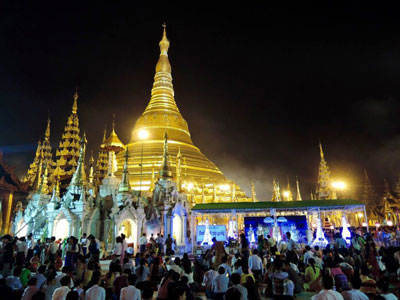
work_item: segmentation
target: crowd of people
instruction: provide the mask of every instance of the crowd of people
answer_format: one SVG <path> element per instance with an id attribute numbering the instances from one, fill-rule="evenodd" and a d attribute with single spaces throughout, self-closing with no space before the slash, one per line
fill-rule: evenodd
<path id="1" fill-rule="evenodd" d="M 101 250 L 100 241 L 92 235 L 83 234 L 79 239 L 72 236 L 62 241 L 54 238 L 43 240 L 34 240 L 31 234 L 20 238 L 5 235 L 1 238 L 0 251 L 0 294 L 2 299 L 45 300 L 111 300 L 168 299 L 175 300 L 203 298 L 211 299 L 244 300 L 256 300 L 269 297 L 276 300 L 296 299 L 296 295 L 306 292 L 312 300 L 338 300 L 397 299 L 397 287 L 400 277 L 400 247 L 384 244 L 369 233 L 362 234 L 359 230 L 353 231 L 350 243 L 337 233 L 326 247 L 313 247 L 295 242 L 288 231 L 279 243 L 270 236 L 258 236 L 256 247 L 249 244 L 243 232 L 239 238 L 240 248 L 227 248 L 224 243 L 213 239 L 213 243 L 202 255 L 194 256 L 186 254 L 176 255 L 173 248 L 174 242 L 170 235 L 165 239 L 161 234 L 147 238 L 146 233 L 140 238 L 136 254 L 133 246 L 127 242 L 123 234 L 117 237 L 112 251 L 107 258 L 110 262 L 107 269 L 100 264 Z"/>

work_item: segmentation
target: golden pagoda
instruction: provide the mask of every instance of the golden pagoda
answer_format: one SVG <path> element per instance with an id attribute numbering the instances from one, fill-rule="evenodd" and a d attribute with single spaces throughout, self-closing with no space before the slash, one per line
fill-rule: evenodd
<path id="1" fill-rule="evenodd" d="M 171 71 L 171 67 L 168 56 L 169 42 L 167 38 L 165 24 L 162 38 L 159 44 L 160 50 L 160 56 L 156 65 L 153 87 L 151 91 L 151 98 L 144 112 L 138 119 L 133 129 L 131 139 L 127 146 L 129 146 L 129 179 L 132 189 L 148 191 L 153 183 L 152 175 L 154 167 L 157 171 L 161 169 L 163 161 L 164 144 L 165 136 L 168 136 L 168 153 L 173 177 L 179 181 L 179 188 L 189 196 L 191 203 L 204 201 L 212 202 L 232 201 L 233 197 L 237 201 L 251 201 L 235 183 L 227 179 L 214 163 L 209 160 L 192 141 L 187 122 L 181 114 L 175 102 Z M 121 176 L 125 158 L 124 153 L 120 152 L 117 157 L 119 169 L 117 175 Z"/>
<path id="2" fill-rule="evenodd" d="M 80 153 L 80 138 L 79 121 L 77 113 L 77 105 L 78 95 L 76 90 L 74 96 L 74 100 L 71 114 L 68 118 L 67 125 L 65 126 L 61 141 L 60 141 L 58 150 L 56 152 L 57 161 L 56 162 L 56 168 L 53 174 L 53 178 L 59 177 L 61 181 L 67 180 L 71 179 L 75 171 L 78 164 L 78 160 Z"/>
<path id="3" fill-rule="evenodd" d="M 319 143 L 320 153 L 320 161 L 318 177 L 318 184 L 316 192 L 316 198 L 319 200 L 332 199 L 336 199 L 336 196 L 334 191 L 331 186 L 330 171 L 327 163 L 325 159 L 324 154 L 321 143 Z"/>
<path id="4" fill-rule="evenodd" d="M 104 149 L 106 141 L 107 131 L 105 127 L 102 143 L 99 148 L 98 159 L 97 157 L 95 174 L 94 185 L 99 186 L 107 174 L 108 162 L 108 155 L 106 150 Z"/>
<path id="5" fill-rule="evenodd" d="M 30 165 L 25 178 L 25 182 L 30 181 L 32 186 L 35 181 L 40 182 L 42 178 L 37 178 L 37 175 L 42 176 L 42 171 L 44 170 L 39 170 L 40 164 L 42 164 L 42 166 L 46 166 L 48 174 L 49 181 L 48 183 L 50 187 L 53 183 L 51 179 L 54 169 L 56 166 L 55 162 L 53 161 L 53 157 L 52 150 L 50 142 L 50 117 L 47 122 L 47 126 L 46 128 L 43 142 L 39 141 L 34 160 Z"/>

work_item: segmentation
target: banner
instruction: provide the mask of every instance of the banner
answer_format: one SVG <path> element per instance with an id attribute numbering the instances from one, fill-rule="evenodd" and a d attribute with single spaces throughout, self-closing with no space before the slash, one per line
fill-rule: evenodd
<path id="1" fill-rule="evenodd" d="M 226 226 L 224 225 L 209 225 L 210 235 L 211 233 L 212 238 L 216 237 L 217 241 L 221 241 L 225 242 L 226 240 Z M 197 235 L 196 240 L 197 244 L 199 242 L 201 243 L 204 239 L 204 235 L 206 226 L 204 225 L 198 225 L 197 228 Z"/>

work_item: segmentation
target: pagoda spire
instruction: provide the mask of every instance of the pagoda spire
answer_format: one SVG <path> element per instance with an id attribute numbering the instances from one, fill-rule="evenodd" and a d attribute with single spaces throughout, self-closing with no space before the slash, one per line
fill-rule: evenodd
<path id="1" fill-rule="evenodd" d="M 151 99 L 144 113 L 146 113 L 157 110 L 169 111 L 172 112 L 179 113 L 179 110 L 176 104 L 174 97 L 174 91 L 172 82 L 171 67 L 168 57 L 168 51 L 170 43 L 167 37 L 166 30 L 166 26 L 167 25 L 163 24 L 163 33 L 161 41 L 159 42 L 160 52 L 160 56 L 158 61 L 156 65 L 154 81 L 153 86 L 151 93 Z"/>
<path id="2" fill-rule="evenodd" d="M 153 163 L 152 168 L 151 179 L 149 191 L 152 192 L 154 190 L 155 184 L 155 170 L 154 165 Z"/>
<path id="3" fill-rule="evenodd" d="M 180 149 L 180 147 L 179 146 L 178 151 L 176 158 L 176 179 L 178 191 L 181 191 L 181 163 L 182 157 Z"/>
<path id="4" fill-rule="evenodd" d="M 284 200 L 289 201 L 293 201 L 293 195 L 291 189 L 289 178 L 288 176 L 287 179 L 287 186 L 286 190 L 287 188 L 286 192 L 287 194 L 285 195 L 288 195 L 284 197 L 287 198 Z"/>
<path id="5" fill-rule="evenodd" d="M 44 140 L 47 142 L 51 141 L 50 140 L 50 124 L 51 122 L 49 117 L 47 121 L 47 126 L 45 132 Z"/>
<path id="6" fill-rule="evenodd" d="M 302 201 L 302 197 L 300 191 L 300 186 L 299 181 L 297 175 L 296 178 L 296 188 L 297 192 L 296 199 L 298 201 Z"/>
<path id="7" fill-rule="evenodd" d="M 78 95 L 77 86 L 73 97 L 74 99 L 73 105 L 72 108 L 72 113 L 75 114 L 77 113 L 78 106 L 77 105 Z"/>
<path id="8" fill-rule="evenodd" d="M 163 159 L 162 166 L 160 172 L 160 177 L 164 179 L 171 179 L 172 177 L 172 173 L 170 164 L 169 160 L 168 147 L 168 135 L 166 131 L 165 130 L 164 139 L 164 144 Z"/>
<path id="9" fill-rule="evenodd" d="M 89 170 L 88 179 L 89 183 L 93 185 L 94 183 L 94 162 L 93 151 L 91 151 L 91 156 L 89 160 Z"/>
<path id="10" fill-rule="evenodd" d="M 257 201 L 256 194 L 255 186 L 254 182 L 251 182 L 251 193 L 252 201 L 255 202 Z"/>
<path id="11" fill-rule="evenodd" d="M 63 182 L 67 179 L 70 179 L 73 175 L 76 169 L 80 153 L 80 139 L 79 121 L 77 113 L 77 106 L 78 94 L 76 89 L 74 96 L 74 100 L 72 108 L 72 112 L 68 118 L 66 126 L 65 126 L 61 141 L 60 141 L 58 150 L 56 152 L 58 168 L 58 172 L 53 176 L 59 176 Z"/>
<path id="12" fill-rule="evenodd" d="M 273 180 L 273 190 L 272 201 L 275 202 L 280 202 L 281 200 L 281 195 L 280 191 L 279 182 L 278 183 L 274 177 Z"/>
<path id="13" fill-rule="evenodd" d="M 45 162 L 43 166 L 43 172 L 41 180 L 40 185 L 38 192 L 40 194 L 47 194 L 49 193 L 48 180 L 48 166 L 46 162 Z"/>
<path id="14" fill-rule="evenodd" d="M 328 199 L 333 199 L 333 195 L 331 187 L 330 172 L 329 168 L 324 156 L 324 152 L 323 151 L 321 142 L 319 143 L 320 153 L 320 161 L 318 177 L 318 184 L 316 194 L 316 198 L 321 200 Z"/>
<path id="15" fill-rule="evenodd" d="M 84 133 L 81 139 L 80 144 L 81 144 L 78 162 L 76 169 L 72 177 L 69 189 L 72 193 L 76 194 L 80 194 L 86 182 L 86 177 L 84 165 L 84 162 L 86 147 L 87 140 L 86 139 L 85 133 Z"/>
<path id="16" fill-rule="evenodd" d="M 129 175 L 128 169 L 129 161 L 128 146 L 125 151 L 125 161 L 123 169 L 121 183 L 120 183 L 118 192 L 121 193 L 129 193 L 130 190 Z"/>

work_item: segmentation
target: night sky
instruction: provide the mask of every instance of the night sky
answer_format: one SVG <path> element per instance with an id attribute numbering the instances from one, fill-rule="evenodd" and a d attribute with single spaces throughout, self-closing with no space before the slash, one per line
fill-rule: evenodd
<path id="1" fill-rule="evenodd" d="M 277 177 L 284 186 L 288 175 L 294 187 L 295 176 L 299 176 L 304 199 L 316 185 L 319 160 L 318 144 L 321 139 L 332 176 L 349 182 L 349 196 L 360 189 L 365 167 L 378 191 L 382 188 L 384 177 L 393 185 L 400 174 L 400 20 L 397 10 L 390 7 L 365 7 L 358 5 L 342 7 L 283 7 L 248 5 L 217 7 L 210 5 L 201 7 L 122 4 L 80 1 L 52 2 L 33 1 L 10 5 L 0 4 L 0 95 L 1 113 L 0 146 L 7 163 L 16 166 L 17 175 L 23 175 L 34 156 L 37 141 L 43 138 L 48 112 L 52 121 L 51 142 L 56 149 L 71 109 L 75 85 L 79 90 L 78 112 L 81 130 L 87 132 L 88 148 L 97 151 L 105 124 L 110 128 L 114 112 L 116 116 L 116 131 L 123 142 L 127 143 L 136 120 L 144 110 L 149 100 L 162 30 L 161 24 L 165 21 L 171 45 L 169 51 L 177 105 L 189 125 L 194 143 L 230 178 L 234 179 L 249 193 L 251 180 L 255 181 L 258 199 L 270 201 L 272 177 Z"/>

